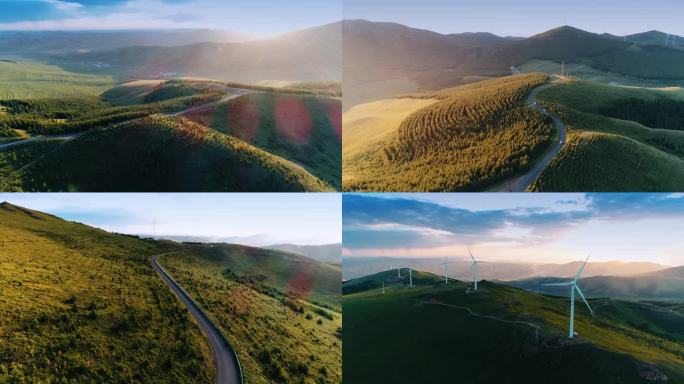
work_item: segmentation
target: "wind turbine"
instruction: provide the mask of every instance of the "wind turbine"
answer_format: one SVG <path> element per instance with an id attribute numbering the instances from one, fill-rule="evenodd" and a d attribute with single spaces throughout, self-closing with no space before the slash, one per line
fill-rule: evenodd
<path id="1" fill-rule="evenodd" d="M 382 282 L 382 294 L 385 294 L 384 279 Z"/>
<path id="2" fill-rule="evenodd" d="M 448 258 L 445 258 L 444 265 L 444 271 L 445 281 L 445 285 L 448 285 L 448 267 L 447 262 L 448 264 Z"/>
<path id="3" fill-rule="evenodd" d="M 409 268 L 404 268 L 407 269 L 409 272 L 409 282 L 410 287 L 413 287 L 412 280 L 412 270 Z"/>
<path id="4" fill-rule="evenodd" d="M 473 286 L 475 291 L 477 291 L 477 269 L 479 261 L 476 260 L 473 255 L 469 248 L 468 247 L 468 251 L 473 261 L 472 265 L 471 266 L 472 272 Z"/>
<path id="5" fill-rule="evenodd" d="M 560 283 L 555 283 L 541 284 L 547 286 L 570 286 L 570 307 L 571 305 L 570 314 L 569 338 L 573 338 L 575 334 L 574 329 L 574 313 L 575 289 L 591 312 L 593 317 L 593 312 L 577 283 L 578 280 L 589 259 L 590 255 L 588 255 L 587 258 L 578 271 L 575 276 L 574 280 L 568 282 Z"/>

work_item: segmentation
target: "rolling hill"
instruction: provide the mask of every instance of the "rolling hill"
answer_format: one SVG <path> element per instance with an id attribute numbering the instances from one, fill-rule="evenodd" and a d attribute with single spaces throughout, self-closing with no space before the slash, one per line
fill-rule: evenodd
<path id="1" fill-rule="evenodd" d="M 343 28 L 345 57 L 343 65 L 344 79 L 345 109 L 369 101 L 384 99 L 402 93 L 439 89 L 505 75 L 511 73 L 511 67 L 522 66 L 531 61 L 538 60 L 582 64 L 598 70 L 611 72 L 636 78 L 669 81 L 684 79 L 684 51 L 678 48 L 655 45 L 646 38 L 635 37 L 626 41 L 610 36 L 596 34 L 568 26 L 563 26 L 526 38 L 519 39 L 505 38 L 484 34 L 453 34 L 445 35 L 392 23 L 383 23 L 360 20 L 343 20 Z"/>
<path id="2" fill-rule="evenodd" d="M 263 248 L 273 249 L 305 256 L 321 262 L 324 262 L 337 264 L 341 264 L 342 244 L 338 243 L 338 244 L 312 245 L 279 244 L 270 245 Z"/>
<path id="3" fill-rule="evenodd" d="M 298 31 L 267 39 L 230 43 L 204 42 L 179 46 L 142 46 L 130 45 L 120 48 L 102 51 L 62 54 L 49 56 L 49 61 L 65 68 L 80 72 L 114 75 L 121 80 L 188 77 L 207 78 L 216 80 L 255 83 L 267 80 L 304 81 L 341 80 L 341 41 L 340 22 Z"/>
<path id="4" fill-rule="evenodd" d="M 544 152 L 552 142 L 554 133 L 552 125 L 546 118 L 526 105 L 526 99 L 532 89 L 545 83 L 548 77 L 543 74 L 529 74 L 489 80 L 436 92 L 408 95 L 403 97 L 438 101 L 427 102 L 396 125 L 397 114 L 362 106 L 364 111 L 371 111 L 369 115 L 379 121 L 380 130 L 367 126 L 356 110 L 350 110 L 352 120 L 343 119 L 343 124 L 350 124 L 349 130 L 344 129 L 344 145 L 351 145 L 343 151 L 343 190 L 348 191 L 471 191 L 485 188 L 526 171 L 538 156 Z M 387 109 L 397 111 L 399 107 L 391 106 Z M 372 107 L 385 105 L 376 103 Z"/>
<path id="5" fill-rule="evenodd" d="M 24 56 L 54 54 L 108 50 L 130 46 L 176 46 L 207 42 L 223 43 L 249 40 L 248 36 L 238 32 L 203 29 L 187 29 L 185 30 L 128 30 L 104 31 L 93 30 L 89 31 L 0 31 L 0 55 L 17 55 Z"/>
<path id="6" fill-rule="evenodd" d="M 674 312 L 662 311 L 657 305 L 626 302 L 610 299 L 590 300 L 596 314 L 592 318 L 583 307 L 576 307 L 575 323 L 578 336 L 573 340 L 567 340 L 568 299 L 549 297 L 485 281 L 480 283 L 478 294 L 467 294 L 468 284 L 452 281 L 447 286 L 441 285 L 418 286 L 410 289 L 402 285 L 387 285 L 384 294 L 375 287 L 343 296 L 345 319 L 344 346 L 344 378 L 351 383 L 393 382 L 402 383 L 451 381 L 455 377 L 464 382 L 490 383 L 513 382 L 538 383 L 556 382 L 647 383 L 655 381 L 678 382 L 684 378 L 684 340 L 681 325 L 682 309 L 675 307 Z M 373 281 L 395 273 L 389 271 L 362 279 Z"/>
<path id="7" fill-rule="evenodd" d="M 684 300 L 684 267 L 676 267 L 639 275 L 626 277 L 610 276 L 597 276 L 582 278 L 579 282 L 583 292 L 587 297 L 604 297 L 645 300 Z M 503 284 L 542 293 L 561 296 L 568 296 L 567 288 L 561 289 L 557 287 L 541 285 L 568 280 L 554 277 L 541 277 L 507 282 Z"/>
<path id="8" fill-rule="evenodd" d="M 64 191 L 235 191 L 245 190 L 274 191 L 311 191 L 332 190 L 331 186 L 316 178 L 295 164 L 252 146 L 245 142 L 182 118 L 150 116 L 145 118 L 108 129 L 91 131 L 70 141 L 57 145 L 26 163 L 17 162 L 16 156 L 17 152 L 30 151 L 32 146 L 44 144 L 39 142 L 11 148 L 2 152 L 8 167 L 15 175 L 21 190 Z"/>
<path id="9" fill-rule="evenodd" d="M 194 110 L 182 115 L 187 118 L 226 134 L 237 138 L 256 147 L 300 165 L 309 172 L 337 189 L 341 189 L 341 100 L 332 98 L 308 95 L 287 94 L 285 90 L 273 92 L 256 92 L 247 94 L 220 104 Z"/>
<path id="10" fill-rule="evenodd" d="M 341 382 L 342 357 L 341 334 L 342 319 L 340 297 L 340 268 L 290 253 L 236 245 L 213 244 L 192 246 L 182 253 L 165 255 L 160 260 L 164 266 L 204 308 L 229 337 L 235 346 L 247 380 L 251 383 L 296 382 L 310 384 Z"/>
<path id="11" fill-rule="evenodd" d="M 0 331 L 3 341 L 0 345 L 0 382 L 165 382 L 171 380 L 207 383 L 213 382 L 214 372 L 211 352 L 199 329 L 191 319 L 186 310 L 149 267 L 148 258 L 152 255 L 175 249 L 171 243 L 142 240 L 135 237 L 114 234 L 6 203 L 1 203 L 0 211 Z"/>
<path id="12" fill-rule="evenodd" d="M 680 117 L 684 106 L 684 91 L 680 88 L 651 89 L 635 87 L 623 87 L 579 80 L 572 80 L 540 92 L 539 99 L 550 109 L 557 113 L 566 125 L 569 133 L 566 146 L 530 188 L 536 191 L 653 191 L 677 190 L 681 188 L 684 174 L 684 125 Z M 628 178 L 622 177 L 627 172 L 633 176 Z"/>

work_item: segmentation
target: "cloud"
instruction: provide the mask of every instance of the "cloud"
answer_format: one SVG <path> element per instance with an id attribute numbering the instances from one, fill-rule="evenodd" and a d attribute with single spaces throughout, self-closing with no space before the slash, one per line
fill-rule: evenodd
<path id="1" fill-rule="evenodd" d="M 55 0 L 44 0 L 45 2 L 50 4 L 56 8 L 58 10 L 66 11 L 79 9 L 84 7 L 83 6 L 83 5 L 79 3 L 74 2 L 70 2 Z"/>

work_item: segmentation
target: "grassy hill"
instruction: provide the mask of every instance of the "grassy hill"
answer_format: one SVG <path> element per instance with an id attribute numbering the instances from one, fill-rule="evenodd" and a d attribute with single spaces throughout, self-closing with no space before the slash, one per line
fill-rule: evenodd
<path id="1" fill-rule="evenodd" d="M 392 131 L 393 121 L 388 122 L 380 132 L 352 130 L 353 142 L 361 143 L 363 136 L 370 137 L 365 148 L 358 144 L 343 153 L 344 170 L 343 179 L 343 190 L 406 191 L 468 191 L 481 189 L 525 171 L 530 167 L 533 160 L 544 151 L 552 140 L 553 132 L 552 126 L 544 117 L 526 106 L 526 98 L 530 91 L 546 81 L 546 75 L 530 74 L 485 81 L 446 90 L 409 96 L 414 98 L 439 100 L 414 112 L 404 119 L 396 129 Z"/>
<path id="2" fill-rule="evenodd" d="M 386 289 L 392 287 L 400 287 L 407 288 L 412 283 L 417 286 L 426 286 L 444 284 L 444 278 L 427 272 L 418 271 L 412 269 L 410 275 L 408 270 L 402 269 L 399 273 L 396 269 L 381 272 L 371 275 L 345 281 L 342 286 L 342 293 L 346 295 L 359 292 L 382 289 L 383 283 Z"/>
<path id="3" fill-rule="evenodd" d="M 531 189 L 539 191 L 655 191 L 678 190 L 683 187 L 684 165 L 684 136 L 680 110 L 684 107 L 684 94 L 679 88 L 659 89 L 648 89 L 612 86 L 582 81 L 572 81 L 548 89 L 540 93 L 539 99 L 560 116 L 569 132 L 567 143 L 561 152 L 533 184 Z"/>
<path id="4" fill-rule="evenodd" d="M 341 265 L 342 243 L 335 244 L 313 245 L 278 244 L 270 245 L 263 248 L 273 249 L 305 256 L 321 262 L 323 262 Z"/>
<path id="5" fill-rule="evenodd" d="M 220 104 L 184 114 L 186 118 L 199 122 L 218 131 L 238 138 L 259 148 L 303 166 L 309 172 L 337 189 L 341 189 L 341 102 L 337 99 L 311 96 L 284 94 L 280 92 L 260 92 L 244 95 Z"/>
<path id="6" fill-rule="evenodd" d="M 149 266 L 149 256 L 174 249 L 173 245 L 110 233 L 2 202 L 0 209 L 0 336 L 0 382 L 16 383 L 31 382 L 212 382 L 215 374 L 210 350 L 199 329 L 191 320 L 189 314 Z"/>
<path id="7" fill-rule="evenodd" d="M 603 297 L 650 300 L 673 300 L 684 301 L 684 273 L 680 267 L 630 277 L 602 276 L 587 277 L 580 280 L 581 289 L 587 297 Z M 541 277 L 505 282 L 507 285 L 552 295 L 563 296 L 569 295 L 567 287 L 544 286 L 543 284 L 567 281 L 567 278 Z"/>
<path id="8" fill-rule="evenodd" d="M 215 244 L 194 247 L 182 253 L 163 256 L 160 261 L 169 272 L 202 306 L 225 332 L 235 346 L 248 383 L 292 382 L 305 383 L 341 383 L 342 366 L 340 284 L 341 273 L 339 267 L 335 267 L 293 254 L 244 246 Z"/>
<path id="9" fill-rule="evenodd" d="M 332 190 L 330 186 L 316 178 L 297 165 L 256 148 L 243 141 L 220 133 L 185 119 L 152 116 L 109 129 L 92 131 L 36 157 L 29 163 L 20 162 L 21 153 L 43 143 L 30 143 L 3 151 L 3 156 L 15 174 L 20 190 L 29 191 L 227 191 L 253 190 L 263 191 L 311 191 Z"/>
<path id="10" fill-rule="evenodd" d="M 0 60 L 0 100 L 15 99 L 78 97 L 98 95 L 114 85 L 114 81 L 111 76 L 103 75 L 90 75 L 67 71 L 59 67 L 26 60 L 10 61 Z"/>
<path id="11" fill-rule="evenodd" d="M 513 382 L 538 383 L 556 382 L 647 383 L 666 376 L 669 383 L 684 380 L 684 339 L 673 317 L 684 315 L 678 307 L 678 315 L 665 314 L 652 304 L 627 303 L 611 299 L 590 300 L 596 315 L 593 319 L 583 307 L 576 306 L 576 330 L 579 335 L 572 341 L 567 339 L 569 303 L 567 299 L 550 297 L 483 281 L 477 294 L 466 294 L 469 284 L 454 282 L 448 285 L 408 288 L 404 286 L 390 286 L 383 295 L 377 288 L 343 296 L 345 319 L 344 348 L 344 379 L 351 384 L 383 382 L 402 383 L 451 381 L 455 377 L 464 382 L 490 383 Z M 639 322 L 637 328 L 629 322 Z"/>

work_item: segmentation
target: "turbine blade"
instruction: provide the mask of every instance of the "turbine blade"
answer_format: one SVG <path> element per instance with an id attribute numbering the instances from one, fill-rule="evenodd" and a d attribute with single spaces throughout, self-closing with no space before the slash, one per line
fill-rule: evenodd
<path id="1" fill-rule="evenodd" d="M 576 284 L 573 284 L 575 289 L 576 289 L 582 299 L 589 309 L 591 314 L 592 314 L 593 317 L 593 311 L 588 303 L 581 290 Z"/>
<path id="2" fill-rule="evenodd" d="M 575 282 L 578 280 L 586 265 L 590 256 L 590 254 L 589 254 L 579 270 L 578 271 L 575 277 Z"/>
<path id="3" fill-rule="evenodd" d="M 469 248 L 467 248 L 470 255 L 473 261 L 476 261 L 473 255 L 472 254 L 472 253 Z"/>
<path id="4" fill-rule="evenodd" d="M 574 284 L 574 282 L 570 281 L 572 282 L 556 283 L 549 283 L 541 284 L 539 285 L 546 286 L 569 286 Z"/>

